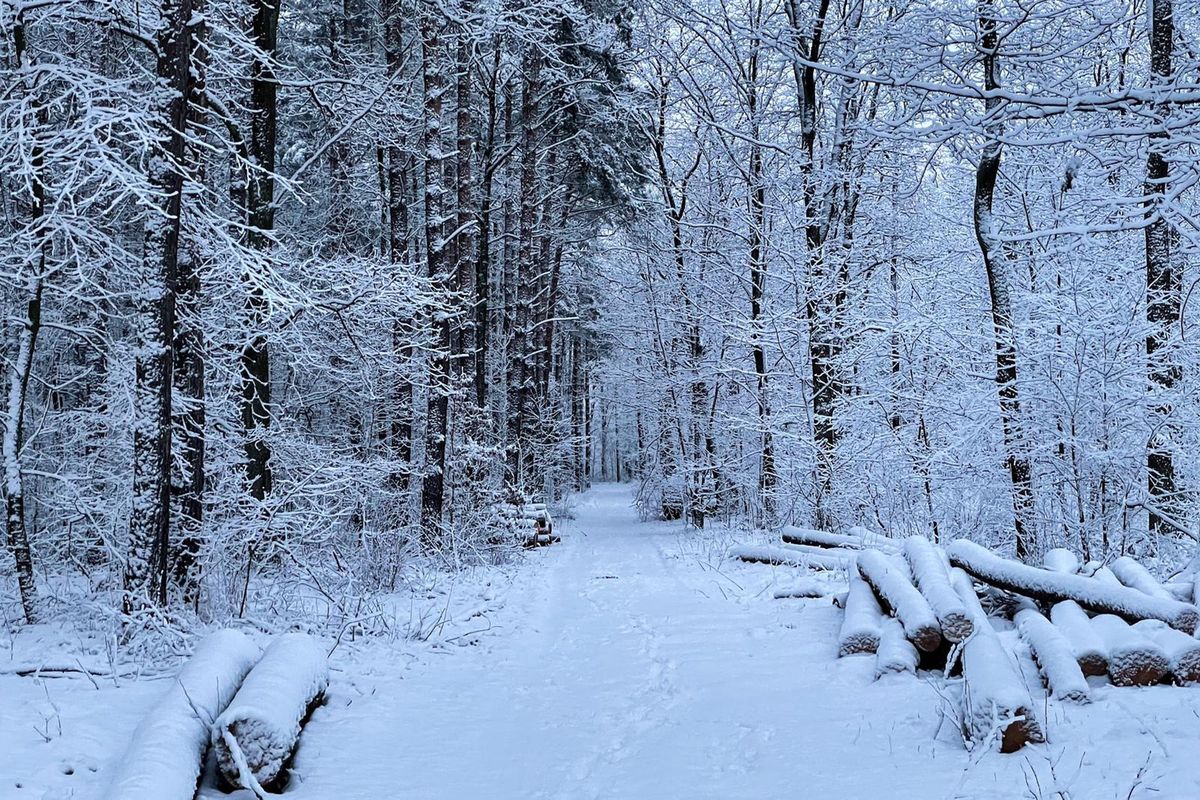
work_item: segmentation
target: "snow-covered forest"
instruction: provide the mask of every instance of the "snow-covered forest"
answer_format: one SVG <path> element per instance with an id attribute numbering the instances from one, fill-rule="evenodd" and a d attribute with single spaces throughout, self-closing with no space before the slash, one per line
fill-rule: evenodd
<path id="1" fill-rule="evenodd" d="M 547 569 L 550 587 L 624 576 L 661 557 L 689 562 L 697 581 L 735 570 L 738 596 L 835 598 L 886 672 L 928 670 L 924 635 L 948 678 L 961 650 L 967 668 L 1021 640 L 1053 685 L 1042 651 L 1059 650 L 1075 700 L 1087 694 L 1085 646 L 1100 634 L 1107 666 L 1118 641 L 1161 644 L 1161 679 L 1192 683 L 1175 629 L 1193 629 L 1200 547 L 1199 271 L 1200 2 L 1176 0 L 0 0 L 0 361 L 5 550 L 0 556 L 0 618 L 14 687 L 43 670 L 113 679 L 172 672 L 172 659 L 197 650 L 191 681 L 226 675 L 224 695 L 174 700 L 231 720 L 214 748 L 230 783 L 264 794 L 228 726 L 277 646 L 296 690 L 265 696 L 303 722 L 321 697 L 346 691 L 309 642 L 278 637 L 259 662 L 258 645 L 227 638 L 225 665 L 196 642 L 225 626 L 267 636 L 300 629 L 339 649 L 476 642 L 501 586 L 530 588 L 528 570 Z M 1095 791 L 1156 791 L 1153 771 L 1120 762 Z M 628 537 L 586 544 L 589 524 L 608 532 L 624 525 L 674 538 L 665 552 Z M 801 573 L 795 590 L 775 588 L 737 558 Z M 1189 690 L 1154 688 L 1150 709 L 1193 708 Z M 1163 797 L 1197 796 L 1200 776 L 1172 774 Z M 1000 619 L 1001 644 L 971 633 Z M 776 797 L 770 786 L 713 796 Z M 290 745 L 269 757 L 276 773 L 292 758 Z M 1130 682 L 1154 683 L 1136 658 Z M 805 637 L 837 642 L 836 625 Z"/>

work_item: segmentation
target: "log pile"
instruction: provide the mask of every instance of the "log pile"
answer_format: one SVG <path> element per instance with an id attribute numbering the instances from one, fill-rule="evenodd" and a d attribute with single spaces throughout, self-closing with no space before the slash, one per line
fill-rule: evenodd
<path id="1" fill-rule="evenodd" d="M 1060 548 L 1047 551 L 1041 567 L 1008 559 L 965 539 L 942 547 L 920 536 L 897 540 L 856 528 L 842 534 L 789 527 L 782 530 L 779 545 L 735 548 L 730 554 L 744 561 L 791 567 L 842 571 L 848 576 L 848 590 L 836 603 L 845 610 L 837 642 L 838 657 L 875 654 L 875 678 L 936 668 L 949 675 L 962 668 L 962 730 L 969 745 L 1011 752 L 1027 743 L 1045 741 L 1036 711 L 1045 700 L 1028 695 L 1018 667 L 1026 647 L 1042 676 L 1048 697 L 1056 702 L 1089 703 L 1093 685 L 1105 675 L 1112 686 L 1142 686 L 1167 682 L 1186 684 L 1200 681 L 1200 612 L 1194 604 L 1197 578 L 1192 573 L 1165 584 L 1132 557 L 1121 557 L 1110 563 L 1084 562 L 1072 551 Z M 983 606 L 1011 621 L 1014 632 L 999 632 Z"/>

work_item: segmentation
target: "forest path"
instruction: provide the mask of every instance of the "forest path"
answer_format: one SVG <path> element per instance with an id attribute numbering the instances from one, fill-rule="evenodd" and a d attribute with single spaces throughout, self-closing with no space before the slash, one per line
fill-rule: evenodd
<path id="1" fill-rule="evenodd" d="M 1085 732 L 1068 747 L 1031 748 L 1017 756 L 969 755 L 962 747 L 944 687 L 906 675 L 873 681 L 873 658 L 834 658 L 839 612 L 826 601 L 772 601 L 769 587 L 792 573 L 725 562 L 716 533 L 684 532 L 679 524 L 639 522 L 628 486 L 604 485 L 579 498 L 576 519 L 559 521 L 562 544 L 532 552 L 498 608 L 487 611 L 473 628 L 489 628 L 468 646 L 443 648 L 404 664 L 395 651 L 354 661 L 336 674 L 329 698 L 306 729 L 287 795 L 295 800 L 406 798 L 490 800 L 632 798 L 648 800 L 717 798 L 1005 798 L 1052 797 L 1054 788 L 1072 789 L 1081 779 L 1092 788 L 1073 797 L 1126 797 L 1133 783 L 1145 790 L 1167 776 L 1197 788 L 1196 775 L 1118 713 L 1093 717 L 1087 709 L 1051 710 L 1051 737 L 1068 728 Z M 1120 758 L 1092 758 L 1097 744 L 1108 737 Z M 1185 728 L 1195 709 L 1168 712 Z"/>

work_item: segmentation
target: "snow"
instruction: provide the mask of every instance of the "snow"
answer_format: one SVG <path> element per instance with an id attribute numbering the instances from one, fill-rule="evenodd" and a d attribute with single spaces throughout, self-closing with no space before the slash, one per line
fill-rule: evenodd
<path id="1" fill-rule="evenodd" d="M 1194 606 L 1171 599 L 1152 597 L 1120 585 L 1109 585 L 1099 579 L 1054 572 L 1005 559 L 970 541 L 961 539 L 950 544 L 946 550 L 953 563 L 999 587 L 1026 594 L 1031 591 L 1055 600 L 1072 599 L 1084 606 L 1110 612 L 1119 612 L 1122 617 L 1134 620 L 1146 618 L 1160 619 L 1177 628 L 1190 633 L 1196 629 L 1200 614 Z"/>
<path id="2" fill-rule="evenodd" d="M 161 698 L 150 710 L 136 729 L 113 777 L 106 798 L 110 800 L 190 800 L 195 793 L 212 723 L 230 701 L 247 673 L 258 659 L 260 649 L 247 637 L 238 631 L 224 630 L 209 635 L 200 644 Z"/>
<path id="3" fill-rule="evenodd" d="M 1047 551 L 1043 559 L 1044 566 L 1051 571 L 1067 574 L 1075 574 L 1079 572 L 1080 560 L 1075 553 L 1065 548 L 1054 548 Z"/>
<path id="4" fill-rule="evenodd" d="M 325 646 L 308 634 L 292 633 L 278 637 L 270 644 L 259 663 L 253 668 L 230 705 L 218 718 L 212 730 L 212 743 L 222 772 L 232 784 L 252 789 L 271 784 L 280 773 L 298 738 L 303 720 L 307 717 L 311 705 L 324 694 L 329 682 L 329 671 Z"/>
<path id="5" fill-rule="evenodd" d="M 913 536 L 904 541 L 904 552 L 910 566 L 916 585 L 935 613 L 943 635 L 949 642 L 961 642 L 971 635 L 973 625 L 960 599 L 951 586 L 945 557 L 930 541 L 920 536 Z"/>
<path id="6" fill-rule="evenodd" d="M 1037 610 L 1026 608 L 1018 612 L 1014 619 L 1022 637 L 1028 644 L 1041 672 L 1045 677 L 1053 699 L 1087 703 L 1089 699 L 1089 689 L 1087 681 L 1077 661 L 1071 644 L 1063 634 Z"/>
<path id="7" fill-rule="evenodd" d="M 854 528 L 850 534 L 840 534 L 817 530 L 786 525 L 781 532 L 781 539 L 788 544 L 823 546 L 829 548 L 842 548 L 861 549 L 869 547 L 887 552 L 899 552 L 894 544 L 888 539 L 861 528 Z"/>
<path id="8" fill-rule="evenodd" d="M 576 519 L 557 522 L 563 542 L 527 553 L 518 569 L 460 576 L 450 601 L 437 601 L 453 621 L 441 636 L 343 641 L 334 652 L 328 698 L 304 729 L 285 796 L 290 800 L 393 798 L 519 800 L 658 800 L 761 800 L 790 797 L 909 800 L 1029 800 L 1035 784 L 1046 798 L 1162 800 L 1200 797 L 1200 760 L 1193 758 L 1200 689 L 1163 686 L 1129 689 L 1094 684 L 1089 706 L 1034 699 L 1051 741 L 1010 755 L 965 751 L 956 721 L 960 682 L 927 672 L 876 679 L 874 658 L 836 658 L 842 612 L 824 599 L 778 603 L 771 593 L 806 571 L 726 561 L 723 530 L 689 531 L 678 523 L 640 523 L 628 487 L 601 486 L 579 499 Z M 50 679 L 0 674 L 0 797 L 4 800 L 97 800 L 141 714 L 165 688 L 164 680 Z M 19 640 L 0 645 L 0 666 L 31 663 L 37 646 Z M 206 783 L 199 800 L 238 800 Z M 55 665 L 73 663 L 66 651 L 47 654 Z"/>

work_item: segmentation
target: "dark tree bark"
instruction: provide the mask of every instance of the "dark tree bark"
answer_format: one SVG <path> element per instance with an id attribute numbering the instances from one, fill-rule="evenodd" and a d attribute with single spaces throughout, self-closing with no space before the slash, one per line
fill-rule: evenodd
<path id="1" fill-rule="evenodd" d="M 424 160 L 424 233 L 428 272 L 439 297 L 446 298 L 450 296 L 453 265 L 446 262 L 443 221 L 444 165 L 441 150 L 443 96 L 441 25 L 438 9 L 430 2 L 422 7 L 420 20 L 423 54 L 424 123 L 422 137 Z M 435 325 L 437 340 L 430 364 L 430 384 L 426 412 L 426 450 L 421 500 L 423 532 L 434 542 L 441 528 L 444 500 L 449 400 L 451 373 L 451 319 L 447 310 L 440 310 Z"/>
<path id="2" fill-rule="evenodd" d="M 174 550 L 173 572 L 175 583 L 183 587 L 185 602 L 196 602 L 199 592 L 198 559 L 201 547 L 201 530 L 204 509 L 206 440 L 205 367 L 205 342 L 200 322 L 202 291 L 200 276 L 201 246 L 193 235 L 181 248 L 174 290 L 177 299 L 178 317 L 173 345 L 174 379 L 180 410 L 174 421 L 176 434 L 179 438 L 183 470 L 175 489 L 180 501 L 179 541 Z M 195 41 L 194 75 L 188 102 L 188 124 L 193 130 L 206 123 L 207 23 L 193 25 Z M 204 155 L 189 147 L 186 157 L 194 167 L 196 182 L 205 182 Z M 204 0 L 193 0 L 194 11 L 203 18 Z"/>
<path id="3" fill-rule="evenodd" d="M 496 154 L 498 115 L 498 81 L 502 52 L 501 41 L 498 37 L 494 43 L 493 61 L 489 75 L 486 94 L 487 102 L 486 131 L 481 159 L 483 166 L 475 278 L 474 319 L 475 334 L 474 371 L 475 403 L 480 410 L 488 404 L 488 363 L 491 339 L 493 334 L 490 307 L 491 277 L 491 237 L 493 196 L 496 172 L 501 163 Z"/>
<path id="4" fill-rule="evenodd" d="M 145 223 L 142 285 L 135 296 L 136 332 L 132 506 L 129 527 L 129 546 L 124 574 L 123 612 L 130 614 L 150 599 L 166 604 L 170 521 L 170 472 L 171 462 L 173 347 L 175 328 L 177 276 L 188 98 L 191 93 L 192 27 L 188 24 L 194 12 L 191 0 L 163 0 L 157 43 L 156 78 L 165 89 L 156 108 L 157 143 L 155 157 L 150 160 L 150 184 L 161 204 Z"/>
<path id="5" fill-rule="evenodd" d="M 1146 340 L 1150 393 L 1160 398 L 1151 412 L 1151 432 L 1147 449 L 1148 492 L 1155 506 L 1173 517 L 1177 509 L 1174 461 L 1172 451 L 1172 402 L 1170 395 L 1181 378 L 1181 367 L 1169 352 L 1169 343 L 1180 318 L 1182 274 L 1173 262 L 1176 236 L 1167 219 L 1164 199 L 1169 181 L 1169 168 L 1164 151 L 1170 136 L 1163 130 L 1150 135 L 1144 192 L 1147 198 L 1148 223 L 1145 228 L 1146 302 L 1146 319 L 1151 331 Z M 1156 88 L 1167 89 L 1173 77 L 1172 54 L 1174 41 L 1173 0 L 1153 0 L 1150 24 L 1150 68 Z M 1148 520 L 1152 533 L 1172 529 L 1170 525 L 1152 508 Z M 1157 116 L 1165 117 L 1169 110 L 1168 103 L 1156 105 Z"/>
<path id="6" fill-rule="evenodd" d="M 248 152 L 253 166 L 248 175 L 247 244 L 265 254 L 271 249 L 275 210 L 275 157 L 278 121 L 277 88 L 274 67 L 281 0 L 254 0 L 251 36 L 260 53 L 251 65 L 249 109 L 251 133 Z M 261 328 L 266 316 L 266 299 L 255 281 L 247 275 L 246 313 L 249 339 L 241 355 L 242 385 L 242 421 L 246 440 L 245 447 L 247 478 L 251 495 L 262 501 L 272 488 L 271 453 L 265 434 L 271 420 L 271 392 L 269 342 Z"/>
<path id="7" fill-rule="evenodd" d="M 1005 459 L 1011 482 L 1016 554 L 1022 561 L 1033 552 L 1029 519 L 1034 504 L 1030 463 L 1023 449 L 1021 433 L 1021 407 L 1017 383 L 1018 371 L 1013 314 L 1013 291 L 1016 283 L 1011 256 L 998 238 L 998 227 L 993 215 L 993 197 L 1001 165 L 1003 124 L 997 116 L 1000 102 L 998 97 L 990 97 L 984 101 L 988 119 L 985 130 L 989 138 L 982 151 L 977 169 L 974 199 L 974 226 L 986 273 L 993 326 L 996 371 L 995 376 L 1006 452 Z M 986 91 L 999 89 L 998 36 L 993 0 L 981 0 L 979 6 L 978 31 Z"/>

